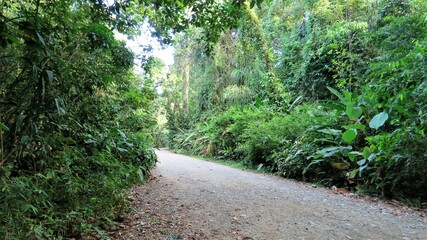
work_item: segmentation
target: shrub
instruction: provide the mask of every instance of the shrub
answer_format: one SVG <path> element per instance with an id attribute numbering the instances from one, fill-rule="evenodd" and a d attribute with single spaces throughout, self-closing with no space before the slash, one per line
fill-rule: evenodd
<path id="1" fill-rule="evenodd" d="M 284 113 L 276 113 L 272 119 L 256 119 L 248 124 L 242 135 L 242 140 L 238 148 L 238 152 L 242 155 L 247 163 L 253 165 L 266 168 L 268 170 L 274 172 L 278 170 L 279 163 L 276 158 L 271 156 L 274 152 L 291 147 L 295 143 L 297 139 L 301 137 L 309 126 L 312 121 L 304 115 L 308 111 L 315 108 L 308 105 L 299 106 L 288 114 Z"/>

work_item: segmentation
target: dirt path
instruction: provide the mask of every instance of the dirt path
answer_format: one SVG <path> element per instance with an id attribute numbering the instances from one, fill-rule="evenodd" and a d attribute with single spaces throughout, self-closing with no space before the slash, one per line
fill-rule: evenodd
<path id="1" fill-rule="evenodd" d="M 425 213 L 383 203 L 379 201 L 375 202 L 349 194 L 344 195 L 329 189 L 315 188 L 310 185 L 291 181 L 276 177 L 237 170 L 232 168 L 176 154 L 166 150 L 156 151 L 161 162 L 153 173 L 153 180 L 146 185 L 136 187 L 131 191 L 136 212 L 128 216 L 125 222 L 120 226 L 113 239 L 273 239 L 427 239 L 427 221 Z"/>

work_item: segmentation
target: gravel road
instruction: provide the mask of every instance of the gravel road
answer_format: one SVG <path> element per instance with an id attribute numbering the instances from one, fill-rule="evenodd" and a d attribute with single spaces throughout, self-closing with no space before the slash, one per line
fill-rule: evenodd
<path id="1" fill-rule="evenodd" d="M 134 187 L 131 191 L 135 212 L 127 216 L 124 222 L 112 235 L 112 239 L 233 239 L 241 240 L 260 239 L 417 239 L 427 239 L 427 220 L 425 212 L 412 210 L 402 206 L 397 206 L 373 199 L 324 188 L 316 188 L 311 185 L 277 177 L 234 169 L 229 167 L 177 154 L 167 150 L 156 151 L 160 161 L 153 173 L 153 179 L 146 185 Z"/>

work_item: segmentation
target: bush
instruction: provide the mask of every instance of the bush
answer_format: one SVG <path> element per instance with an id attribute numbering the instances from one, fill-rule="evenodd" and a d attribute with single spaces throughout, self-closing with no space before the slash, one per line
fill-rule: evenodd
<path id="1" fill-rule="evenodd" d="M 306 116 L 307 111 L 314 110 L 315 107 L 308 105 L 299 106 L 288 114 L 282 113 L 276 113 L 272 119 L 256 119 L 248 124 L 242 135 L 242 141 L 238 147 L 238 151 L 244 158 L 248 164 L 256 166 L 263 167 L 269 171 L 274 172 L 278 171 L 279 162 L 277 158 L 272 156 L 274 152 L 280 151 L 293 146 L 299 138 L 304 135 L 309 126 L 314 122 Z"/>
<path id="2" fill-rule="evenodd" d="M 123 132 L 113 131 L 107 137 L 87 138 L 85 148 L 65 144 L 74 141 L 58 134 L 51 137 L 51 142 L 62 142 L 63 146 L 56 146 L 51 157 L 36 163 L 34 167 L 41 170 L 36 172 L 20 171 L 13 168 L 13 164 L 7 164 L 1 168 L 0 195 L 0 235 L 7 239 L 60 239 L 64 236 L 80 238 L 85 235 L 94 232 L 102 235 L 103 231 L 111 226 L 111 221 L 119 219 L 126 210 L 126 196 L 124 191 L 135 183 L 140 183 L 144 180 L 144 176 L 154 165 L 156 161 L 154 153 L 141 143 L 141 139 L 132 134 L 125 135 Z M 41 164 L 49 166 L 41 169 Z"/>

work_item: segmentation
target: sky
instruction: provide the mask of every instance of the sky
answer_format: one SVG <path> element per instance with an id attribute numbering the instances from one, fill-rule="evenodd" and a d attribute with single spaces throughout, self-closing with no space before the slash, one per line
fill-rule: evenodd
<path id="1" fill-rule="evenodd" d="M 163 60 L 166 65 L 173 65 L 174 61 L 173 55 L 175 50 L 173 46 L 166 46 L 162 47 L 156 38 L 152 37 L 150 32 L 142 31 L 141 35 L 137 36 L 132 40 L 127 38 L 127 36 L 116 32 L 115 34 L 117 39 L 121 40 L 126 41 L 126 46 L 131 49 L 134 53 L 139 54 L 143 52 L 143 46 L 149 44 L 153 47 L 153 55 Z"/>
<path id="2" fill-rule="evenodd" d="M 115 37 L 120 40 L 126 41 L 127 47 L 131 49 L 134 53 L 139 54 L 143 52 L 142 46 L 149 44 L 153 47 L 153 55 L 163 60 L 166 65 L 172 65 L 174 62 L 173 55 L 174 51 L 174 47 L 170 46 L 162 47 L 156 38 L 152 37 L 148 23 L 143 23 L 141 27 L 141 35 L 134 38 L 134 40 L 127 39 L 127 36 L 119 33 L 115 31 Z M 114 3 L 114 0 L 104 0 L 107 5 L 110 5 Z"/>

